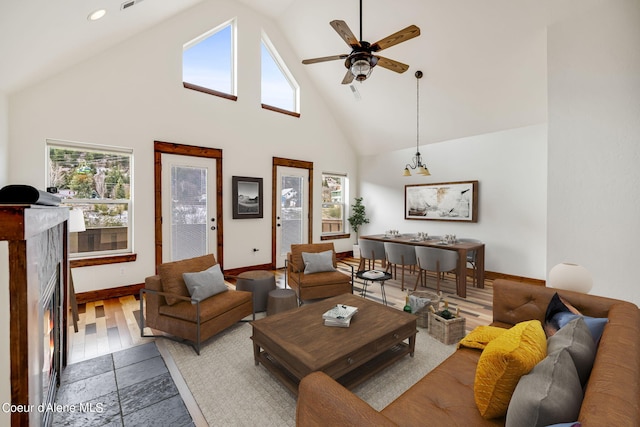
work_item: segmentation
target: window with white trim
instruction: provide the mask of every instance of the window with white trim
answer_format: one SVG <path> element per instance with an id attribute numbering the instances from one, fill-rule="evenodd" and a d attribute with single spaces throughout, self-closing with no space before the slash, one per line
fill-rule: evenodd
<path id="1" fill-rule="evenodd" d="M 286 66 L 272 43 L 263 31 L 261 46 L 261 104 L 294 113 L 299 113 L 299 86 Z"/>
<path id="2" fill-rule="evenodd" d="M 183 46 L 183 83 L 186 88 L 193 89 L 212 94 L 235 98 L 236 90 L 234 71 L 235 67 L 235 21 L 231 20 L 190 41 Z"/>
<path id="3" fill-rule="evenodd" d="M 47 187 L 56 187 L 63 205 L 82 211 L 86 231 L 70 232 L 69 247 L 71 257 L 88 257 L 132 253 L 132 205 L 133 149 L 126 148 L 52 140 L 47 140 L 48 180 Z"/>
<path id="4" fill-rule="evenodd" d="M 347 177 L 345 174 L 331 173 L 322 173 L 322 235 L 329 236 L 327 235 L 346 234 L 346 229 L 345 223 L 346 217 L 346 203 Z"/>

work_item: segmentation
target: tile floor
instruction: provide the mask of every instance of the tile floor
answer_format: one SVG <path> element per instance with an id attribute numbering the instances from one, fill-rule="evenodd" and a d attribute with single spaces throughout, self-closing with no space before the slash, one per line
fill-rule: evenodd
<path id="1" fill-rule="evenodd" d="M 165 364 L 154 342 L 145 344 L 69 365 L 63 372 L 56 399 L 58 411 L 53 414 L 52 426 L 134 426 L 139 427 L 165 425 L 174 427 L 194 426 L 192 419 Z"/>

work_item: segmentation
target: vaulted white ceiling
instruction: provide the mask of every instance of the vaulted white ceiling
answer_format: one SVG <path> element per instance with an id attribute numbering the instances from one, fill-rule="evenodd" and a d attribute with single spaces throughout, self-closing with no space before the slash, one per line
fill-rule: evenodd
<path id="1" fill-rule="evenodd" d="M 339 124 L 362 155 L 416 146 L 416 69 L 424 72 L 420 84 L 420 145 L 546 122 L 547 88 L 546 50 L 547 2 L 538 0 L 402 0 L 398 2 L 363 0 L 363 40 L 374 42 L 412 24 L 421 28 L 421 36 L 382 51 L 380 55 L 408 64 L 411 68 L 402 75 L 377 66 L 367 81 L 353 84 L 359 94 L 359 100 L 349 86 L 340 84 L 346 70 L 342 60 L 303 66 L 311 80 L 335 114 Z M 118 8 L 123 0 L 32 0 L 0 2 L 0 92 L 12 93 L 86 58 L 172 16 L 204 0 L 145 0 L 123 11 Z M 330 20 L 343 19 L 358 38 L 360 33 L 358 0 L 237 0 L 265 14 L 277 23 L 299 60 L 347 53 L 351 50 L 329 25 Z M 89 12 L 106 6 L 110 13 L 101 21 L 89 22 L 86 18 Z"/>

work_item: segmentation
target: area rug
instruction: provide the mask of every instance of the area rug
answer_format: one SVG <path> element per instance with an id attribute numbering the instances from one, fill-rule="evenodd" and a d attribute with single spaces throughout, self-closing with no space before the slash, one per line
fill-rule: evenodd
<path id="1" fill-rule="evenodd" d="M 202 347 L 200 356 L 196 355 L 192 347 L 169 340 L 162 340 L 178 368 L 206 420 L 210 426 L 295 426 L 296 397 L 273 377 L 263 366 L 254 364 L 252 340 L 250 338 L 252 330 L 250 323 L 238 323 L 210 340 Z M 445 345 L 429 336 L 426 329 L 418 328 L 414 358 L 407 356 L 352 390 L 357 395 L 378 410 L 383 408 L 454 352 L 455 345 Z"/>

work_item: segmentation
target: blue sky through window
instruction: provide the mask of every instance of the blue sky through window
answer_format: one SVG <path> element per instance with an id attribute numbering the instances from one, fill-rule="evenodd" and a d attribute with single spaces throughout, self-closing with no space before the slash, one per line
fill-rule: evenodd
<path id="1" fill-rule="evenodd" d="M 183 52 L 183 81 L 189 83 L 228 94 L 233 94 L 232 81 L 232 59 L 233 55 L 231 38 L 232 34 L 232 25 L 230 24 L 202 40 L 187 48 Z"/>
<path id="2" fill-rule="evenodd" d="M 263 41 L 261 45 L 261 102 L 271 106 L 294 112 L 296 111 L 296 92 L 291 83 L 287 78 L 278 65 Z"/>
<path id="3" fill-rule="evenodd" d="M 233 23 L 229 23 L 186 44 L 183 51 L 183 82 L 231 95 L 235 95 L 234 68 Z M 289 72 L 282 68 L 281 60 L 270 43 L 263 38 L 261 45 L 261 103 L 293 112 L 297 112 L 297 84 L 291 80 Z"/>

